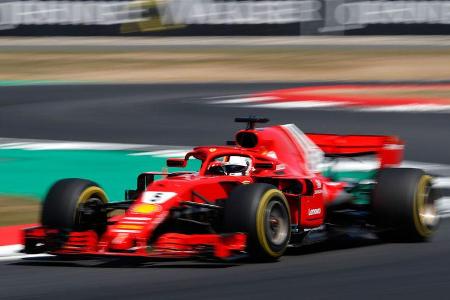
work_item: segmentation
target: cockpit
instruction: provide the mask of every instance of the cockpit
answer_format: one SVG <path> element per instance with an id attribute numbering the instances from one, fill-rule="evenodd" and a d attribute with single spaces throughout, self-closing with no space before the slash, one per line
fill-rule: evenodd
<path id="1" fill-rule="evenodd" d="M 217 175 L 240 176 L 248 176 L 253 166 L 252 160 L 250 157 L 242 155 L 222 155 L 224 156 L 219 156 L 210 161 L 206 169 L 205 175 Z"/>

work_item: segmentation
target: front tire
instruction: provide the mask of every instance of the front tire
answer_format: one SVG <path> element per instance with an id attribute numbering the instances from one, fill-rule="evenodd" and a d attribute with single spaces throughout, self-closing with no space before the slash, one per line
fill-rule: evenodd
<path id="1" fill-rule="evenodd" d="M 106 226 L 106 211 L 103 206 L 108 200 L 106 194 L 100 186 L 94 182 L 88 180 L 75 178 L 71 178 L 58 181 L 51 187 L 44 201 L 41 216 L 41 222 L 43 226 L 67 231 L 72 231 L 92 229 L 98 231 L 102 231 Z"/>
<path id="2" fill-rule="evenodd" d="M 372 205 L 375 222 L 380 230 L 379 235 L 382 239 L 411 242 L 426 241 L 432 236 L 439 223 L 439 216 L 437 212 L 435 201 L 439 198 L 439 191 L 432 188 L 432 177 L 428 175 L 423 171 L 419 169 L 405 168 L 390 168 L 380 170 L 377 177 L 377 183 L 374 191 Z"/>
<path id="3" fill-rule="evenodd" d="M 289 206 L 287 201 L 282 192 L 277 189 L 272 185 L 260 183 L 255 184 L 243 185 L 237 187 L 230 193 L 230 197 L 226 200 L 225 204 L 224 225 L 226 230 L 232 232 L 242 232 L 247 233 L 247 252 L 251 258 L 261 261 L 277 260 L 286 250 L 291 235 Z"/>

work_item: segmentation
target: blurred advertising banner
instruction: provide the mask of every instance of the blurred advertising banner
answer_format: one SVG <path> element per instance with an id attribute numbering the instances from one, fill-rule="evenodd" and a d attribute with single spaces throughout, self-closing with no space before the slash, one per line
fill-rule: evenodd
<path id="1" fill-rule="evenodd" d="M 371 1 L 351 0 L 276 0 L 269 1 L 257 0 L 157 0 L 131 1 L 44 1 L 30 0 L 18 1 L 0 0 L 0 35 L 74 35 L 78 36 L 91 35 L 157 35 L 162 36 L 205 35 L 335 35 L 422 34 L 450 34 L 450 1 L 391 1 L 375 0 Z"/>

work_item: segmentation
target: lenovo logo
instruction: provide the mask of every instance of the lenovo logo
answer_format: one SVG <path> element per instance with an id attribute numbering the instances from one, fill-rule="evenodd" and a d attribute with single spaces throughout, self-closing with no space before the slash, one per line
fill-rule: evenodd
<path id="1" fill-rule="evenodd" d="M 321 208 L 316 208 L 312 209 L 308 209 L 308 216 L 316 215 L 321 214 Z"/>

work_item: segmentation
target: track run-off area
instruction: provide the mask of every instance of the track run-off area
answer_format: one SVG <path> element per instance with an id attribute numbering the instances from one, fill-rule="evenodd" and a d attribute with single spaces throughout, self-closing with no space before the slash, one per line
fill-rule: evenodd
<path id="1" fill-rule="evenodd" d="M 80 85 L 76 84 L 13 86 L 0 86 L 0 193 L 23 194 L 41 199 L 49 185 L 60 177 L 85 177 L 98 181 L 116 201 L 121 198 L 123 189 L 135 187 L 135 175 L 142 171 L 161 170 L 167 157 L 179 157 L 192 146 L 203 144 L 225 144 L 241 126 L 232 122 L 235 116 L 257 115 L 270 118 L 272 124 L 294 123 L 305 132 L 321 132 L 345 134 L 390 134 L 399 136 L 406 141 L 405 166 L 422 168 L 438 177 L 435 184 L 448 191 L 450 183 L 450 116 L 444 111 L 371 111 L 300 106 L 282 110 L 269 106 L 242 105 L 239 101 L 216 103 L 229 99 L 240 99 L 266 91 L 306 86 L 300 83 L 241 84 Z M 69 299 L 128 298 L 132 299 L 241 298 L 270 299 L 274 297 L 316 299 L 402 298 L 417 299 L 431 295 L 446 298 L 450 279 L 450 222 L 445 218 L 433 242 L 422 244 L 381 244 L 377 239 L 357 237 L 337 243 L 328 243 L 289 251 L 279 262 L 270 264 L 186 262 L 149 263 L 137 266 L 124 262 L 94 260 L 78 262 L 57 260 L 51 257 L 9 257 L 20 247 L 0 248 L 0 269 L 0 299 L 62 298 Z M 441 212 L 447 213 L 444 204 Z"/>

